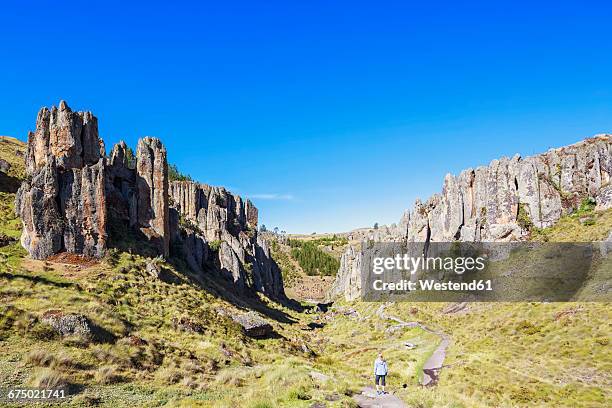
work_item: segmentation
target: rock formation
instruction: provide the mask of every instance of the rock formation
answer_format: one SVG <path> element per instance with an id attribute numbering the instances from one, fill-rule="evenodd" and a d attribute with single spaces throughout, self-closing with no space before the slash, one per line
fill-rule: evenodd
<path id="1" fill-rule="evenodd" d="M 42 259 L 63 250 L 94 257 L 101 256 L 104 252 L 107 240 L 106 225 L 107 221 L 106 210 L 104 149 L 98 135 L 96 118 L 90 112 L 72 112 L 65 102 L 61 102 L 59 108 L 54 107 L 50 110 L 43 108 L 38 115 L 35 132 L 29 134 L 26 161 L 27 178 L 17 193 L 16 208 L 23 221 L 22 243 L 33 258 Z"/>
<path id="2" fill-rule="evenodd" d="M 183 235 L 180 239 L 184 242 L 185 256 L 193 270 L 207 270 L 212 262 L 230 280 L 239 291 L 250 285 L 256 290 L 276 298 L 284 297 L 283 284 L 279 268 L 272 259 L 266 242 L 257 232 L 257 210 L 250 200 L 244 201 L 241 197 L 232 194 L 222 187 L 215 187 L 190 181 L 175 181 L 170 184 L 170 194 L 173 208 L 177 213 L 183 227 Z"/>
<path id="3" fill-rule="evenodd" d="M 139 140 L 136 154 L 133 158 L 131 151 L 124 142 L 120 142 L 113 147 L 108 163 L 107 187 L 109 199 L 109 208 L 111 220 L 116 223 L 122 223 L 131 228 L 137 229 L 165 257 L 169 257 L 170 233 L 170 226 L 168 186 L 169 185 L 167 159 L 167 153 L 160 140 L 155 138 L 147 137 Z"/>
<path id="4" fill-rule="evenodd" d="M 523 159 L 517 155 L 510 159 L 504 158 L 492 161 L 489 166 L 465 170 L 458 177 L 448 174 L 445 179 L 442 193 L 434 195 L 424 203 L 417 200 L 413 210 L 409 213 L 406 237 L 408 241 L 421 241 L 428 236 L 435 242 L 458 240 L 465 241 L 482 241 L 519 240 L 526 235 L 525 222 L 542 229 L 551 226 L 562 216 L 576 209 L 584 198 L 597 196 L 598 192 L 609 183 L 612 175 L 612 135 L 599 135 L 575 144 Z"/>
<path id="5" fill-rule="evenodd" d="M 41 259 L 65 251 L 90 257 L 102 257 L 109 243 L 128 239 L 127 234 L 135 234 L 137 242 L 148 242 L 156 254 L 167 258 L 171 255 L 182 256 L 196 273 L 216 273 L 228 278 L 238 293 L 249 288 L 278 299 L 285 299 L 280 270 L 271 258 L 267 243 L 257 234 L 258 210 L 251 202 L 229 192 L 225 188 L 190 182 L 169 182 L 166 150 L 159 139 L 148 137 L 139 140 L 135 156 L 124 142 L 116 143 L 107 159 L 102 141 L 98 135 L 97 119 L 89 112 L 73 112 L 63 100 L 58 108 L 42 108 L 38 115 L 35 132 L 29 134 L 26 161 L 27 177 L 17 193 L 16 206 L 23 223 L 22 244 L 34 259 Z"/>
<path id="6" fill-rule="evenodd" d="M 552 149 L 545 153 L 525 158 L 518 156 L 494 160 L 487 166 L 464 170 L 457 176 L 449 174 L 445 177 L 442 193 L 434 195 L 424 202 L 417 199 L 412 210 L 405 213 L 399 223 L 391 228 L 382 226 L 378 229 L 385 233 L 376 235 L 379 241 L 413 242 L 488 241 L 518 241 L 526 238 L 530 227 L 545 228 L 553 225 L 562 215 L 570 213 L 579 207 L 583 199 L 595 198 L 599 210 L 609 208 L 611 200 L 610 181 L 612 174 L 612 135 L 603 134 L 563 148 Z M 361 254 L 354 248 L 349 248 L 342 258 L 341 266 L 330 293 L 331 298 L 343 294 L 348 299 L 353 299 L 360 295 L 360 290 L 355 288 L 355 283 L 359 281 Z"/>

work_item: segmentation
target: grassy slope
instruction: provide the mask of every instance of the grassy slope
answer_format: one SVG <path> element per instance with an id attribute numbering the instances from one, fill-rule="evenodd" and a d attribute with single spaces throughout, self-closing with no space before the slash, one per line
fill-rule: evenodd
<path id="1" fill-rule="evenodd" d="M 16 243 L 0 249 L 0 340 L 3 352 L 0 356 L 0 382 L 6 385 L 40 384 L 40 376 L 56 375 L 85 388 L 72 402 L 76 405 L 86 406 L 94 400 L 105 406 L 152 405 L 196 404 L 206 406 L 308 406 L 317 400 L 338 399 L 331 406 L 343 406 L 349 398 L 342 393 L 347 385 L 340 382 L 319 384 L 310 378 L 309 372 L 315 369 L 332 375 L 335 368 L 321 365 L 301 349 L 303 343 L 316 351 L 308 333 L 299 329 L 312 320 L 311 315 L 300 314 L 275 304 L 267 303 L 271 314 L 285 314 L 295 323 L 282 323 L 272 320 L 275 329 L 282 337 L 265 340 L 255 340 L 245 337 L 232 321 L 215 313 L 220 308 L 238 313 L 237 307 L 205 290 L 167 263 L 163 265 L 176 279 L 177 283 L 167 283 L 151 278 L 144 272 L 147 259 L 113 251 L 101 264 L 85 267 L 25 259 L 25 251 Z M 82 313 L 117 337 L 115 344 L 88 344 L 76 339 L 62 339 L 52 336 L 37 319 L 49 309 L 60 309 L 66 312 Z M 173 327 L 172 318 L 185 317 L 205 328 L 203 333 L 184 332 Z M 133 346 L 125 339 L 128 335 L 146 339 L 147 345 Z M 46 358 L 31 355 L 42 350 Z"/>
<path id="2" fill-rule="evenodd" d="M 317 351 L 308 332 L 301 330 L 313 318 L 262 299 L 254 301 L 253 307 L 267 312 L 279 337 L 265 340 L 254 340 L 244 336 L 238 326 L 229 319 L 215 312 L 221 308 L 236 313 L 244 312 L 244 303 L 239 306 L 212 294 L 228 291 L 211 280 L 203 282 L 211 290 L 203 290 L 201 285 L 171 264 L 163 266 L 177 282 L 167 283 L 148 276 L 145 270 L 147 259 L 115 251 L 97 265 L 79 265 L 29 260 L 18 242 L 0 248 L 0 380 L 4 387 L 15 386 L 70 383 L 80 387 L 80 392 L 70 403 L 76 406 L 193 406 L 262 407 L 291 406 L 310 406 L 313 402 L 331 399 L 327 406 L 346 406 L 351 399 L 343 393 L 347 386 L 345 381 L 318 383 L 309 376 L 312 369 L 334 375 L 334 368 L 319 364 L 303 345 Z M 107 344 L 91 344 L 76 338 L 58 338 L 39 322 L 41 314 L 51 309 L 84 314 L 95 323 L 116 336 L 117 341 Z M 0 233 L 15 237 L 19 237 L 21 224 L 14 214 L 14 194 L 0 193 Z M 172 319 L 184 317 L 204 327 L 203 333 L 186 332 L 174 327 Z M 15 147 L 0 140 L 0 158 L 6 158 Z M 143 338 L 147 344 L 132 345 L 129 335 Z M 17 174 L 22 178 L 23 164 L 11 161 Z M 233 294 L 225 293 L 229 300 Z"/>
<path id="3" fill-rule="evenodd" d="M 143 272 L 146 259 L 117 252 L 100 264 L 86 268 L 26 260 L 24 250 L 16 243 L 0 249 L 0 379 L 4 385 L 38 384 L 42 381 L 68 381 L 84 388 L 71 404 L 90 407 L 94 402 L 104 406 L 175 406 L 308 407 L 318 400 L 330 407 L 351 405 L 349 395 L 371 381 L 371 363 L 378 351 L 384 351 L 391 365 L 390 385 L 411 407 L 546 406 L 602 406 L 611 398 L 610 307 L 607 303 L 533 304 L 521 303 L 470 304 L 467 312 L 449 315 L 442 313 L 447 304 L 426 303 L 396 304 L 386 310 L 407 320 L 423 321 L 450 334 L 453 339 L 446 362 L 452 366 L 442 371 L 439 386 L 425 390 L 417 386 L 420 368 L 439 342 L 437 338 L 416 328 L 385 335 L 389 322 L 380 320 L 375 314 L 378 304 L 359 303 L 351 305 L 360 315 L 342 314 L 342 306 L 319 320 L 327 325 L 316 331 L 303 331 L 299 328 L 314 318 L 270 303 L 272 313 L 283 313 L 295 320 L 295 324 L 273 322 L 282 339 L 254 340 L 244 337 L 232 322 L 215 314 L 216 308 L 238 311 L 236 307 L 202 289 L 169 264 L 165 266 L 179 281 L 173 285 L 152 279 Z M 84 313 L 120 339 L 113 344 L 85 344 L 79 340 L 54 338 L 36 319 L 49 308 Z M 593 214 L 595 225 L 583 225 L 578 218 L 566 218 L 550 230 L 537 232 L 552 240 L 591 240 L 606 237 L 611 217 L 610 213 Z M 13 195 L 0 195 L 0 231 L 18 237 L 19 223 L 12 214 Z M 200 335 L 174 329 L 171 318 L 184 316 L 206 328 Z M 309 378 L 311 369 L 332 376 L 332 381 L 322 382 Z M 132 346 L 124 337 L 129 334 L 146 339 L 147 345 Z M 312 358 L 300 349 L 304 343 L 319 355 Z M 410 352 L 402 344 L 408 340 L 418 346 Z"/>
<path id="4" fill-rule="evenodd" d="M 369 380 L 369 361 L 373 359 L 377 350 L 386 351 L 392 369 L 391 384 L 410 407 L 525 407 L 530 406 L 583 407 L 605 407 L 612 398 L 612 355 L 610 349 L 612 310 L 609 302 L 531 303 L 471 303 L 465 312 L 444 314 L 447 303 L 397 303 L 387 309 L 387 314 L 400 316 L 403 320 L 424 322 L 451 335 L 453 340 L 445 364 L 450 366 L 442 371 L 438 387 L 425 389 L 416 386 L 419 367 L 433 349 L 438 340 L 434 338 L 412 351 L 401 350 L 403 341 L 419 342 L 419 330 L 406 331 L 399 335 L 383 337 L 379 334 L 365 334 L 360 331 L 370 329 L 370 333 L 380 333 L 376 328 L 387 327 L 392 323 L 379 321 L 371 312 L 377 304 L 357 303 L 351 305 L 362 314 L 371 317 L 360 324 L 361 329 L 343 327 L 340 321 L 332 323 L 324 329 L 331 345 L 329 351 L 345 369 L 362 376 L 363 381 Z M 555 227 L 534 233 L 536 239 L 554 242 L 579 242 L 604 240 L 612 228 L 612 210 L 598 213 L 589 210 L 579 216 L 565 216 Z M 609 259 L 598 271 L 593 282 L 583 290 L 592 290 L 591 286 L 609 285 L 609 279 L 602 282 L 602 276 L 610 276 L 611 267 Z M 585 224 L 581 221 L 585 216 L 595 221 Z M 355 354 L 354 346 L 360 348 L 361 354 Z M 401 384 L 409 384 L 406 389 L 400 388 Z"/>
<path id="5" fill-rule="evenodd" d="M 11 169 L 9 170 L 8 175 L 16 178 L 23 179 L 25 175 L 24 160 L 23 156 L 20 156 L 15 153 L 19 152 L 24 155 L 26 151 L 26 144 L 14 138 L 6 136 L 0 136 L 0 158 L 6 161 L 11 165 Z"/>

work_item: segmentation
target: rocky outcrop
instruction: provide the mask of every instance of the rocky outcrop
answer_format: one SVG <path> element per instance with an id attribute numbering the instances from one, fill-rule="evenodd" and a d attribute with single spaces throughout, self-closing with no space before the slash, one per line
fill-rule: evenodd
<path id="1" fill-rule="evenodd" d="M 190 182 L 169 182 L 166 150 L 159 139 L 148 137 L 139 140 L 135 154 L 124 142 L 117 143 L 106 158 L 103 141 L 98 136 L 97 118 L 89 112 L 73 112 L 63 100 L 57 108 L 39 110 L 35 132 L 29 134 L 26 161 L 27 177 L 17 194 L 16 207 L 24 225 L 21 242 L 33 258 L 42 259 L 63 251 L 93 257 L 101 257 L 109 244 L 128 241 L 129 250 L 138 250 L 141 243 L 147 244 L 146 255 L 169 257 L 171 244 L 176 256 L 182 256 L 196 273 L 215 273 L 226 278 L 239 294 L 250 288 L 277 299 L 285 298 L 280 270 L 272 259 L 266 241 L 257 235 L 258 212 L 253 203 L 229 192 L 225 188 Z M 149 274 L 163 280 L 162 272 L 149 267 Z"/>
<path id="2" fill-rule="evenodd" d="M 606 210 L 612 208 L 612 185 L 608 185 L 600 190 L 595 197 L 596 206 L 595 209 L 597 211 L 601 211 Z"/>
<path id="3" fill-rule="evenodd" d="M 594 198 L 597 203 L 597 209 L 609 209 L 611 200 L 610 181 L 612 174 L 612 136 L 604 133 L 569 146 L 550 150 L 544 154 L 523 158 L 518 155 L 493 161 L 487 166 L 464 170 L 457 176 L 449 174 L 445 177 L 442 192 L 434 195 L 424 202 L 417 199 L 412 209 L 404 214 L 396 226 L 378 228 L 383 232 L 368 237 L 376 241 L 413 242 L 490 241 L 518 241 L 527 238 L 531 227 L 543 228 L 551 226 L 563 215 L 570 213 L 579 207 L 584 199 Z M 334 297 L 344 294 L 347 299 L 355 299 L 361 292 L 355 285 L 360 281 L 360 253 L 353 248 L 349 248 L 343 257 L 337 277 L 329 296 Z"/>
<path id="4" fill-rule="evenodd" d="M 109 198 L 109 210 L 111 222 L 115 225 L 120 224 L 136 230 L 166 258 L 170 255 L 170 217 L 169 210 L 167 153 L 160 140 L 155 138 L 146 137 L 139 140 L 135 157 L 124 142 L 117 143 L 112 149 L 107 162 L 108 172 L 106 184 Z"/>
<path id="5" fill-rule="evenodd" d="M 350 300 L 357 298 L 361 294 L 362 282 L 361 271 L 363 255 L 359 248 L 352 245 L 349 245 L 341 257 L 339 270 L 333 283 L 328 293 L 328 299 L 334 299 L 343 295 Z"/>
<path id="6" fill-rule="evenodd" d="M 543 228 L 551 226 L 563 215 L 576 209 L 583 199 L 596 196 L 600 190 L 608 184 L 612 175 L 612 135 L 600 135 L 578 143 L 524 159 L 517 155 L 512 158 L 504 158 L 492 161 L 489 166 L 465 170 L 458 176 L 446 175 L 442 193 L 434 195 L 424 203 L 417 201 L 408 216 L 406 235 L 407 241 L 422 241 L 428 237 L 431 241 L 442 242 L 455 240 L 468 241 L 500 241 L 521 240 L 527 233 L 527 225 Z"/>
<path id="7" fill-rule="evenodd" d="M 65 102 L 61 102 L 59 108 L 54 107 L 50 110 L 44 108 L 39 112 L 35 132 L 29 134 L 26 161 L 27 178 L 17 193 L 16 207 L 24 225 L 21 242 L 33 258 L 42 259 L 63 250 L 94 257 L 100 256 L 104 253 L 107 239 L 106 226 L 107 220 L 106 209 L 104 147 L 98 135 L 96 118 L 89 112 L 72 112 Z"/>
<path id="8" fill-rule="evenodd" d="M 284 298 L 284 289 L 280 269 L 272 259 L 267 243 L 257 232 L 257 210 L 250 200 L 245 200 L 221 187 L 215 187 L 190 181 L 173 181 L 170 185 L 171 206 L 181 220 L 183 232 L 179 238 L 183 246 L 186 258 L 191 268 L 197 271 L 216 269 L 228 280 L 232 282 L 233 286 L 238 292 L 243 292 L 248 286 L 273 298 Z"/>
<path id="9" fill-rule="evenodd" d="M 168 171 L 166 150 L 159 139 L 147 137 L 139 140 L 137 149 L 136 160 L 138 199 L 138 223 L 145 235 L 151 240 L 158 240 L 164 256 L 169 256 L 169 244 L 170 240 L 169 223 L 168 188 Z"/>

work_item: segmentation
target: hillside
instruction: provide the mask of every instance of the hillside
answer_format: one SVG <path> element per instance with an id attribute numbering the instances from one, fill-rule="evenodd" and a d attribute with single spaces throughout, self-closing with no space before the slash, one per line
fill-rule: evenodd
<path id="1" fill-rule="evenodd" d="M 25 170 L 23 163 L 25 156 L 26 147 L 24 143 L 14 138 L 6 136 L 0 136 L 0 191 L 9 192 L 16 192 L 22 180 L 25 176 Z"/>
<path id="2" fill-rule="evenodd" d="M 401 302 L 385 304 L 339 299 L 332 305 L 310 306 L 293 301 L 280 302 L 255 289 L 246 266 L 244 291 L 240 291 L 233 280 L 219 279 L 202 260 L 184 258 L 179 251 L 164 259 L 150 246 L 151 255 L 141 252 L 138 237 L 127 233 L 119 245 L 109 247 L 101 259 L 63 252 L 41 260 L 33 259 L 17 240 L 0 241 L 0 380 L 6 386 L 66 387 L 73 396 L 68 406 L 129 406 L 282 407 L 352 407 L 365 398 L 361 393 L 371 382 L 372 359 L 383 351 L 390 365 L 389 390 L 409 407 L 480 407 L 575 406 L 604 407 L 612 397 L 610 347 L 612 311 L 609 302 L 532 303 L 431 303 Z M 340 235 L 328 237 L 289 237 L 300 242 L 291 244 L 288 240 L 266 237 L 271 254 L 281 271 L 287 295 L 305 300 L 324 292 L 332 277 L 320 276 L 329 261 L 322 253 L 335 258 L 352 243 Z M 559 242 L 604 240 L 612 229 L 612 210 L 599 209 L 589 201 L 582 201 L 574 211 L 562 215 L 552 226 L 531 226 L 525 235 L 531 240 Z M 184 181 L 172 187 L 184 234 L 203 236 L 217 250 L 222 244 L 209 223 L 197 218 L 199 200 L 190 199 L 215 192 L 215 202 L 221 203 L 230 196 L 201 184 Z M 0 234 L 17 239 L 23 226 L 15 213 L 15 193 L 0 192 Z M 443 342 L 440 332 L 449 337 L 443 368 L 437 372 L 433 386 L 421 387 L 427 363 Z M 609 286 L 611 266 L 607 260 L 583 291 L 599 292 Z M 230 236 L 252 243 L 248 228 L 233 235 L 229 229 L 221 236 L 236 249 L 240 248 Z M 22 161 L 12 161 L 13 176 L 22 177 L 26 172 Z M 1 160 L 16 148 L 25 150 L 25 145 L 11 141 L 11 147 L 0 151 Z M 383 237 L 395 234 L 400 225 L 383 229 Z M 310 249 L 301 256 L 293 250 L 308 244 Z M 244 318 L 261 325 L 249 330 Z"/>
<path id="3" fill-rule="evenodd" d="M 17 240 L 0 241 L 0 340 L 3 352 L 0 358 L 0 380 L 5 386 L 64 387 L 75 397 L 69 401 L 72 406 L 129 406 L 192 405 L 222 407 L 244 407 L 309 406 L 316 402 L 330 400 L 329 406 L 343 406 L 349 401 L 347 380 L 333 382 L 319 380 L 335 373 L 334 368 L 319 362 L 317 344 L 313 343 L 311 335 L 317 315 L 303 313 L 303 307 L 297 303 L 275 301 L 256 291 L 239 291 L 232 283 L 189 266 L 189 260 L 177 255 L 164 259 L 155 255 L 156 247 L 146 246 L 136 235 L 126 234 L 100 259 L 63 252 L 43 260 L 32 259 Z M 0 192 L 0 233 L 16 239 L 21 235 L 22 223 L 15 213 L 15 193 Z M 11 174 L 22 178 L 26 171 L 23 160 L 14 160 L 14 149 L 25 150 L 25 144 L 12 140 L 3 140 L 0 158 L 11 162 Z M 181 221 L 189 228 L 200 231 L 187 217 Z M 215 190 L 219 201 L 223 199 L 223 190 Z M 143 247 L 153 255 L 141 254 Z M 232 240 L 225 232 L 222 239 Z"/>

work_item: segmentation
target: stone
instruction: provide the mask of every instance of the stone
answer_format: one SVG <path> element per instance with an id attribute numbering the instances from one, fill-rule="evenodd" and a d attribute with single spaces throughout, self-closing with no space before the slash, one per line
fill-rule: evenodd
<path id="1" fill-rule="evenodd" d="M 145 235 L 152 241 L 157 242 L 164 257 L 168 257 L 170 237 L 169 224 L 169 198 L 167 155 L 166 150 L 159 139 L 148 137 L 139 140 L 136 155 L 136 165 L 138 200 L 138 224 Z"/>
<path id="2" fill-rule="evenodd" d="M 66 103 L 62 101 L 59 108 L 41 109 L 38 115 L 36 132 L 29 134 L 26 158 L 26 170 L 29 177 L 24 182 L 17 193 L 16 202 L 16 209 L 23 222 L 22 244 L 34 259 L 42 259 L 61 251 L 66 251 L 91 257 L 101 257 L 105 252 L 107 240 L 106 223 L 105 165 L 103 157 L 103 143 L 98 139 L 97 120 L 90 112 L 72 112 Z"/>
<path id="3" fill-rule="evenodd" d="M 89 320 L 86 316 L 81 314 L 65 313 L 59 310 L 49 310 L 42 315 L 40 321 L 49 326 L 57 333 L 61 336 L 78 336 L 86 340 L 91 341 L 103 342 L 112 340 L 113 336 Z"/>
<path id="4" fill-rule="evenodd" d="M 0 159 L 0 172 L 7 174 L 9 171 L 11 167 L 10 163 L 2 159 Z"/>
<path id="5" fill-rule="evenodd" d="M 612 208 L 612 185 L 607 185 L 599 190 L 595 196 L 596 207 L 595 208 L 596 211 L 603 211 Z"/>
<path id="6" fill-rule="evenodd" d="M 196 333 L 200 333 L 204 332 L 204 327 L 197 322 L 189 318 L 185 317 L 172 318 L 172 323 L 173 327 L 177 330 L 188 332 Z"/>
<path id="7" fill-rule="evenodd" d="M 16 241 L 15 239 L 4 234 L 0 233 L 0 247 L 3 247 L 8 245 Z"/>
<path id="8" fill-rule="evenodd" d="M 603 134 L 537 155 L 523 158 L 519 155 L 494 160 L 488 165 L 462 171 L 457 177 L 449 174 L 445 177 L 441 193 L 435 194 L 425 201 L 416 200 L 412 209 L 403 214 L 396 228 L 380 227 L 376 233 L 355 231 L 348 235 L 350 239 L 372 240 L 376 242 L 483 242 L 520 241 L 528 238 L 532 227 L 543 228 L 552 226 L 565 214 L 570 213 L 579 207 L 582 200 L 595 196 L 598 211 L 612 207 L 612 189 L 609 184 L 612 177 L 612 135 Z M 341 258 L 340 268 L 328 295 L 329 301 L 343 295 L 346 300 L 353 300 L 362 295 L 361 266 L 367 257 L 368 250 L 362 250 L 349 246 Z"/>
<path id="9" fill-rule="evenodd" d="M 331 377 L 325 374 L 315 371 L 310 371 L 310 376 L 313 380 L 324 383 L 328 382 L 331 378 Z"/>
<path id="10" fill-rule="evenodd" d="M 272 334 L 273 330 L 271 325 L 267 321 L 263 319 L 253 312 L 250 312 L 245 314 L 231 316 L 232 320 L 233 320 L 241 326 L 245 334 L 250 337 L 259 338 L 267 337 Z"/>

